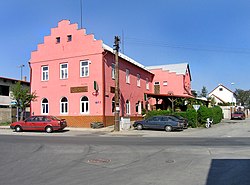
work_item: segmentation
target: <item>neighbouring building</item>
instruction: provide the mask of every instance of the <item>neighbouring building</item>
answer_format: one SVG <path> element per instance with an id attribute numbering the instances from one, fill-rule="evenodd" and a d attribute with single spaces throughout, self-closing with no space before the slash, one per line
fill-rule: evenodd
<path id="1" fill-rule="evenodd" d="M 223 85 L 221 84 L 219 84 L 216 88 L 211 91 L 208 95 L 210 98 L 214 98 L 215 102 L 216 105 L 220 104 L 233 103 L 231 104 L 236 105 L 236 97 L 235 93 Z"/>
<path id="2" fill-rule="evenodd" d="M 58 116 L 67 120 L 69 126 L 78 127 L 90 127 L 90 122 L 102 122 L 107 126 L 114 124 L 114 111 L 115 106 L 114 101 L 115 77 L 115 57 L 113 49 L 107 45 L 101 40 L 96 40 L 93 34 L 86 34 L 86 29 L 78 29 L 78 24 L 72 24 L 67 20 L 63 20 L 58 23 L 58 27 L 52 28 L 50 36 L 44 36 L 44 43 L 38 45 L 37 50 L 32 52 L 30 61 L 31 77 L 31 92 L 36 91 L 38 97 L 36 101 L 31 104 L 32 114 L 48 114 Z M 147 68 L 126 55 L 119 53 L 120 96 L 120 117 L 130 117 L 131 121 L 142 117 L 142 110 L 146 108 L 150 109 L 149 103 L 154 102 L 153 99 L 157 99 L 156 104 L 160 98 L 171 97 L 190 97 L 191 81 L 191 77 L 188 64 L 171 65 L 159 68 L 160 69 L 151 67 Z M 160 86 L 159 92 L 154 92 L 158 81 L 160 82 Z"/>
<path id="3" fill-rule="evenodd" d="M 11 96 L 11 88 L 15 83 L 19 81 L 19 80 L 10 78 L 0 77 L 0 122 L 11 122 L 16 121 L 17 110 L 15 106 L 15 100 L 14 102 Z M 21 81 L 21 85 L 22 85 L 29 88 L 30 87 L 30 83 L 25 81 Z"/>

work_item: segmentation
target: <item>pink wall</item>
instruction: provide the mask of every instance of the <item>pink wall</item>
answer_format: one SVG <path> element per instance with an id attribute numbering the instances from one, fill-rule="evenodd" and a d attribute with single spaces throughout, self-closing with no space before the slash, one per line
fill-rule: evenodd
<path id="1" fill-rule="evenodd" d="M 139 101 L 143 102 L 143 105 L 145 109 L 144 93 L 146 92 L 150 92 L 152 89 L 152 80 L 154 75 L 149 72 L 138 67 L 128 62 L 121 58 L 119 58 L 119 70 L 120 68 L 119 77 L 120 81 L 121 103 L 120 105 L 121 109 L 121 115 L 123 116 L 127 116 L 125 112 L 125 104 L 126 100 L 130 100 L 131 112 L 131 116 L 137 115 L 136 108 L 136 103 Z M 115 63 L 114 56 L 114 55 L 109 52 L 107 52 L 104 59 L 105 63 L 105 89 L 106 98 L 107 102 L 105 107 L 106 113 L 106 115 L 113 115 L 111 106 L 112 102 L 112 98 L 113 98 L 115 94 L 114 93 L 110 93 L 110 87 L 115 87 L 115 81 L 116 80 L 112 79 L 111 73 L 112 69 L 111 64 Z M 126 69 L 130 69 L 130 84 L 126 83 Z M 137 86 L 137 74 L 140 74 L 141 79 L 140 80 L 140 87 Z M 150 79 L 149 80 L 149 90 L 146 89 L 146 78 Z"/>
<path id="2" fill-rule="evenodd" d="M 172 93 L 175 95 L 181 95 L 188 94 L 187 90 L 190 92 L 188 93 L 191 93 L 190 80 L 190 76 L 188 70 L 185 76 L 184 75 L 173 73 L 175 72 L 164 71 L 161 69 L 156 69 L 152 70 L 149 70 L 155 74 L 155 76 L 153 82 L 154 85 L 154 82 L 160 82 L 160 94 L 167 94 Z M 167 85 L 163 85 L 164 82 L 167 82 Z M 184 88 L 184 83 L 186 87 Z M 153 89 L 152 94 L 154 91 Z"/>
<path id="3" fill-rule="evenodd" d="M 69 104 L 69 108 L 68 115 L 75 116 L 80 115 L 80 98 L 83 96 L 87 96 L 90 102 L 98 102 L 98 104 L 92 103 L 90 105 L 90 114 L 95 115 L 101 115 L 103 110 L 99 104 L 102 103 L 103 97 L 102 91 L 99 91 L 99 95 L 96 97 L 91 94 L 94 92 L 93 85 L 94 80 L 98 82 L 99 88 L 102 89 L 102 51 L 103 53 L 102 45 L 102 41 L 98 40 L 94 40 L 94 35 L 86 35 L 84 29 L 77 30 L 77 24 L 70 24 L 68 20 L 59 21 L 58 27 L 51 29 L 51 35 L 44 37 L 44 43 L 38 45 L 37 51 L 32 52 L 30 61 L 32 70 L 32 80 L 31 85 L 32 91 L 36 91 L 38 96 L 37 101 L 32 103 L 32 111 L 36 114 L 41 114 L 41 100 L 46 97 L 49 101 L 49 114 L 54 115 L 60 115 L 60 99 L 64 96 L 68 98 Z M 92 63 L 89 64 L 89 77 L 80 77 L 80 60 L 88 60 Z M 60 63 L 68 63 L 68 79 L 60 79 Z M 45 65 L 49 65 L 49 81 L 41 81 L 41 66 Z M 70 87 L 77 87 L 79 86 L 88 86 L 88 92 L 76 93 L 70 93 Z M 68 42 L 67 39 L 67 35 L 72 35 L 72 41 Z M 60 37 L 60 43 L 56 43 L 56 37 Z"/>

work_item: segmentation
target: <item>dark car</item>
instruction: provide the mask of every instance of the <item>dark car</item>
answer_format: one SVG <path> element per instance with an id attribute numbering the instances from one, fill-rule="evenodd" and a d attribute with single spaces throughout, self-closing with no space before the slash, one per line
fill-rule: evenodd
<path id="1" fill-rule="evenodd" d="M 188 119 L 181 117 L 183 116 L 175 115 L 170 115 L 175 118 L 176 118 L 181 121 L 183 122 L 183 128 L 186 129 L 188 128 Z"/>
<path id="2" fill-rule="evenodd" d="M 42 116 L 32 116 L 23 121 L 20 121 L 11 123 L 10 128 L 15 130 L 17 132 L 28 130 L 33 131 L 31 130 L 38 131 L 45 131 L 48 133 L 50 133 L 57 130 L 63 130 L 67 125 L 66 121 L 64 119 L 60 119 L 54 116 L 40 115 Z"/>
<path id="3" fill-rule="evenodd" d="M 241 111 L 238 111 L 231 114 L 231 119 L 241 119 L 241 120 L 245 119 L 245 113 Z"/>
<path id="4" fill-rule="evenodd" d="M 170 116 L 155 116 L 148 119 L 139 121 L 135 121 L 133 125 L 133 126 L 139 130 L 146 129 L 163 129 L 168 132 L 169 132 L 173 130 L 183 130 L 183 122 Z"/>

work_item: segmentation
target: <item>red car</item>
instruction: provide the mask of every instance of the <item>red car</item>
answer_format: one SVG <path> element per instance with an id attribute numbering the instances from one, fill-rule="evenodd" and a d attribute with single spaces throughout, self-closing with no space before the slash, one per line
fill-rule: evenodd
<path id="1" fill-rule="evenodd" d="M 238 111 L 231 114 L 231 119 L 239 119 L 244 120 L 245 118 L 245 113 L 240 111 Z"/>
<path id="2" fill-rule="evenodd" d="M 66 121 L 64 119 L 60 119 L 54 116 L 40 115 L 42 116 L 32 116 L 23 121 L 20 121 L 11 123 L 10 128 L 15 130 L 17 132 L 28 130 L 45 131 L 48 133 L 50 133 L 57 130 L 63 130 L 67 125 Z"/>

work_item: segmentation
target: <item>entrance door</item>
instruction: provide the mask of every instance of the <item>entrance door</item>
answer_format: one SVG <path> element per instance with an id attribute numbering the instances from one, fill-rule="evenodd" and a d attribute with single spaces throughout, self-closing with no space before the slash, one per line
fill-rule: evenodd
<path id="1" fill-rule="evenodd" d="M 160 82 L 154 82 L 154 94 L 160 94 Z"/>

